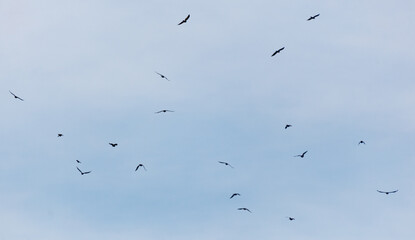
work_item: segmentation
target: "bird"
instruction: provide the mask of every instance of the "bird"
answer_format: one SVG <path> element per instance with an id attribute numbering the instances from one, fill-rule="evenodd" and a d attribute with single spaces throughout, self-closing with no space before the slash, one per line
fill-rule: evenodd
<path id="1" fill-rule="evenodd" d="M 279 49 L 274 52 L 271 56 L 272 57 L 276 55 L 276 54 L 281 52 L 281 51 L 285 49 L 285 47 L 283 47 Z"/>
<path id="2" fill-rule="evenodd" d="M 230 200 L 231 199 L 236 196 L 240 196 L 240 194 L 238 193 L 234 193 L 230 196 Z"/>
<path id="3" fill-rule="evenodd" d="M 302 154 L 294 156 L 295 157 L 299 157 L 304 158 L 305 154 L 309 151 L 306 151 L 302 153 Z"/>
<path id="4" fill-rule="evenodd" d="M 82 175 L 91 173 L 91 171 L 83 172 L 77 167 L 76 167 L 81 174 Z"/>
<path id="5" fill-rule="evenodd" d="M 180 25 L 187 22 L 187 21 L 190 17 L 190 13 L 185 19 L 181 21 L 178 25 Z"/>
<path id="6" fill-rule="evenodd" d="M 362 144 L 366 144 L 362 139 L 358 144 L 358 145 Z"/>
<path id="7" fill-rule="evenodd" d="M 25 101 L 23 99 L 19 97 L 9 90 L 9 92 L 13 95 L 15 99 L 20 99 L 18 100 Z"/>
<path id="8" fill-rule="evenodd" d="M 142 164 L 138 164 L 138 165 L 135 170 L 136 171 L 141 167 L 143 167 L 144 170 L 147 171 L 144 165 Z"/>
<path id="9" fill-rule="evenodd" d="M 286 129 L 290 127 L 292 127 L 292 125 L 288 124 L 285 126 L 285 130 Z"/>
<path id="10" fill-rule="evenodd" d="M 161 110 L 157 112 L 155 112 L 155 114 L 164 113 L 171 112 L 175 112 L 171 110 L 163 109 L 165 110 Z"/>
<path id="11" fill-rule="evenodd" d="M 239 208 L 236 210 L 242 210 L 247 211 L 251 213 L 253 213 L 247 208 Z"/>
<path id="12" fill-rule="evenodd" d="M 76 161 L 77 163 L 81 163 L 81 161 L 77 160 Z"/>
<path id="13" fill-rule="evenodd" d="M 295 220 L 295 218 L 291 217 L 286 217 L 291 221 Z"/>
<path id="14" fill-rule="evenodd" d="M 154 72 L 159 75 L 160 75 L 160 77 L 165 79 L 169 81 L 171 81 L 169 79 L 162 74 L 161 74 L 157 72 Z"/>
<path id="15" fill-rule="evenodd" d="M 111 147 L 115 147 L 119 144 L 115 143 L 109 143 L 109 145 L 113 146 Z"/>
<path id="16" fill-rule="evenodd" d="M 231 167 L 232 169 L 233 167 L 233 166 L 226 162 L 218 161 L 220 163 Z"/>
<path id="17" fill-rule="evenodd" d="M 56 136 L 58 137 L 62 137 L 64 135 L 60 133 Z"/>
<path id="18" fill-rule="evenodd" d="M 386 194 L 387 195 L 391 193 L 395 193 L 399 191 L 398 190 L 390 191 L 383 191 L 377 190 L 377 192 Z"/>
<path id="19" fill-rule="evenodd" d="M 313 20 L 321 14 L 316 14 L 318 15 L 311 16 L 306 20 L 308 21 Z"/>

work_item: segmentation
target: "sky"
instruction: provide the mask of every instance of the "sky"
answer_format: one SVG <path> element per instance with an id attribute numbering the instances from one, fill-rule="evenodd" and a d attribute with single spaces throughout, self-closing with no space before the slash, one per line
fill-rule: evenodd
<path id="1" fill-rule="evenodd" d="M 414 239 L 415 197 L 415 153 L 415 94 L 414 70 L 415 56 L 415 1 L 398 1 L 319 1 L 244 1 L 150 1 L 70 0 L 53 1 L 0 0 L 0 134 L 0 239 L 10 240 L 93 239 L 205 240 L 210 239 L 319 240 Z M 380 194 L 375 190 L 397 190 L 395 194 Z M 140 162 L 148 169 L 133 171 Z M 282 47 L 286 48 L 272 58 L 271 53 Z M 81 176 L 76 167 L 92 173 Z M 189 13 L 188 23 L 177 26 Z M 154 114 L 164 108 L 175 112 Z M 312 21 L 305 21 L 314 14 L 321 15 Z M 308 150 L 304 158 L 292 157 Z M 229 162 L 234 168 L 222 165 L 217 161 Z M 249 208 L 252 213 L 236 210 L 242 207 Z M 163 73 L 170 81 L 161 78 L 155 72 Z M 236 191 L 242 196 L 228 199 Z M 25 100 L 14 99 L 9 91 Z M 117 147 L 110 147 L 109 142 L 119 143 Z"/>

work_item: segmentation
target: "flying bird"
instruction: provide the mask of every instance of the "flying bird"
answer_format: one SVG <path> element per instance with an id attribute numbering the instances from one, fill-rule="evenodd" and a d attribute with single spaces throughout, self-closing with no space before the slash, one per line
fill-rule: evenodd
<path id="1" fill-rule="evenodd" d="M 274 52 L 271 56 L 272 57 L 279 53 L 286 48 L 284 47 L 283 47 L 279 49 Z"/>
<path id="2" fill-rule="evenodd" d="M 231 199 L 236 196 L 240 196 L 240 194 L 238 193 L 234 193 L 230 196 L 230 200 Z"/>
<path id="3" fill-rule="evenodd" d="M 15 99 L 20 99 L 18 100 L 24 101 L 24 100 L 13 93 L 9 90 L 9 92 L 13 95 Z"/>
<path id="4" fill-rule="evenodd" d="M 165 80 L 171 81 L 169 79 L 162 74 L 157 72 L 154 73 L 158 74 L 161 78 L 167 79 Z"/>
<path id="5" fill-rule="evenodd" d="M 157 112 L 155 112 L 155 114 L 164 113 L 171 112 L 175 112 L 171 110 L 169 110 L 163 109 L 165 110 L 161 110 Z"/>
<path id="6" fill-rule="evenodd" d="M 358 144 L 358 145 L 362 144 L 366 144 L 362 139 Z"/>
<path id="7" fill-rule="evenodd" d="M 56 136 L 58 137 L 62 137 L 64 135 L 60 133 Z"/>
<path id="8" fill-rule="evenodd" d="M 136 171 L 141 167 L 146 171 L 147 171 L 144 165 L 142 164 L 138 164 L 138 165 L 135 170 Z"/>
<path id="9" fill-rule="evenodd" d="M 311 16 L 306 20 L 308 21 L 313 20 L 321 14 L 316 14 L 318 15 Z"/>
<path id="10" fill-rule="evenodd" d="M 181 21 L 178 25 L 180 25 L 187 22 L 187 21 L 190 17 L 190 13 L 185 19 Z"/>
<path id="11" fill-rule="evenodd" d="M 288 127 L 292 127 L 292 125 L 287 124 L 285 127 L 285 129 L 290 128 Z"/>
<path id="12" fill-rule="evenodd" d="M 239 208 L 236 210 L 241 210 L 251 212 L 249 213 L 253 213 L 247 208 Z"/>
<path id="13" fill-rule="evenodd" d="M 91 173 L 91 171 L 83 172 L 77 167 L 76 167 L 81 174 L 82 175 Z"/>
<path id="14" fill-rule="evenodd" d="M 81 161 L 77 160 L 76 161 L 77 163 L 81 163 Z"/>
<path id="15" fill-rule="evenodd" d="M 115 143 L 109 143 L 109 145 L 113 146 L 111 147 L 115 147 L 119 144 Z"/>
<path id="16" fill-rule="evenodd" d="M 233 167 L 233 166 L 226 162 L 218 161 L 220 163 L 231 167 L 232 169 Z"/>
<path id="17" fill-rule="evenodd" d="M 291 217 L 286 217 L 291 221 L 295 220 L 295 218 Z"/>
<path id="18" fill-rule="evenodd" d="M 386 194 L 387 195 L 391 193 L 395 193 L 399 191 L 398 190 L 392 191 L 381 191 L 377 190 L 377 192 Z"/>
<path id="19" fill-rule="evenodd" d="M 295 157 L 299 157 L 304 158 L 305 154 L 309 151 L 306 151 L 302 153 L 302 154 L 294 156 Z"/>

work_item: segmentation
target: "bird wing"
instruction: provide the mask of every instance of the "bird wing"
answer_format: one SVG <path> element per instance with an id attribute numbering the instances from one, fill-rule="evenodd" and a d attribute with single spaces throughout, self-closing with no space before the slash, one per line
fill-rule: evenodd
<path id="1" fill-rule="evenodd" d="M 318 17 L 320 14 L 318 14 L 314 16 L 314 18 Z"/>
<path id="2" fill-rule="evenodd" d="M 84 174 L 88 174 L 92 172 L 90 171 L 86 172 L 84 172 Z"/>
<path id="3" fill-rule="evenodd" d="M 228 164 L 226 162 L 218 161 L 219 163 L 224 164 Z"/>
<path id="4" fill-rule="evenodd" d="M 77 167 L 76 167 L 81 174 L 83 174 L 83 172 Z"/>
<path id="5" fill-rule="evenodd" d="M 271 56 L 271 57 L 275 56 L 278 52 L 278 50 L 274 52 Z"/>
<path id="6" fill-rule="evenodd" d="M 305 155 L 308 151 L 306 151 L 301 155 Z"/>
<path id="7" fill-rule="evenodd" d="M 23 99 L 17 96 L 15 96 L 16 98 L 22 101 L 25 101 Z"/>
<path id="8" fill-rule="evenodd" d="M 190 13 L 185 19 L 184 21 L 187 21 L 190 17 Z"/>
<path id="9" fill-rule="evenodd" d="M 17 96 L 9 90 L 10 93 L 15 97 Z"/>
<path id="10" fill-rule="evenodd" d="M 144 165 L 142 165 L 143 169 L 146 171 L 147 171 Z"/>
<path id="11" fill-rule="evenodd" d="M 138 165 L 135 170 L 136 172 L 138 170 L 140 165 Z"/>
<path id="12" fill-rule="evenodd" d="M 386 192 L 378 190 L 377 191 L 377 192 L 382 193 L 386 193 Z"/>
<path id="13" fill-rule="evenodd" d="M 285 47 L 283 47 L 278 50 L 279 52 L 285 49 Z"/>
<path id="14" fill-rule="evenodd" d="M 155 112 L 155 114 L 157 114 L 163 112 L 162 109 L 161 111 Z"/>
<path id="15" fill-rule="evenodd" d="M 390 193 L 395 193 L 399 191 L 397 190 L 389 192 Z"/>

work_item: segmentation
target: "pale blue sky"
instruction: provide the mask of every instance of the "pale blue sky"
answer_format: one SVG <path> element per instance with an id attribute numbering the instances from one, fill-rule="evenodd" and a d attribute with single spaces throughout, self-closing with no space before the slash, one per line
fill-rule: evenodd
<path id="1" fill-rule="evenodd" d="M 0 240 L 97 239 L 148 239 L 152 240 L 229 239 L 346 240 L 389 239 L 412 240 L 415 236 L 414 146 L 415 142 L 414 84 L 415 40 L 415 2 L 411 1 L 201 1 L 53 1 L 1 0 L 0 5 L 0 108 L 2 112 L 0 150 Z M 392 195 L 378 194 L 376 189 L 400 191 Z M 148 171 L 133 172 L 138 163 L 143 163 Z M 173 109 L 175 113 L 153 114 L 160 109 Z M 192 15 L 186 24 L 176 26 L 188 14 Z M 24 102 L 13 99 L 8 90 L 23 98 Z M 305 19 L 316 13 L 322 14 L 312 22 Z M 162 80 L 154 71 L 165 74 L 171 81 Z M 218 161 L 230 162 L 235 169 L 220 165 Z M 76 166 L 92 174 L 80 176 Z M 238 207 L 248 207 L 253 213 L 237 211 Z M 280 54 L 270 58 L 273 51 L 285 47 Z M 242 195 L 231 200 L 228 196 L 237 191 Z M 307 149 L 305 158 L 293 158 Z M 118 142 L 116 149 L 109 146 L 108 142 Z M 294 127 L 283 130 L 287 122 Z M 288 221 L 287 216 L 296 217 L 295 221 Z M 358 146 L 360 139 L 368 144 Z"/>

